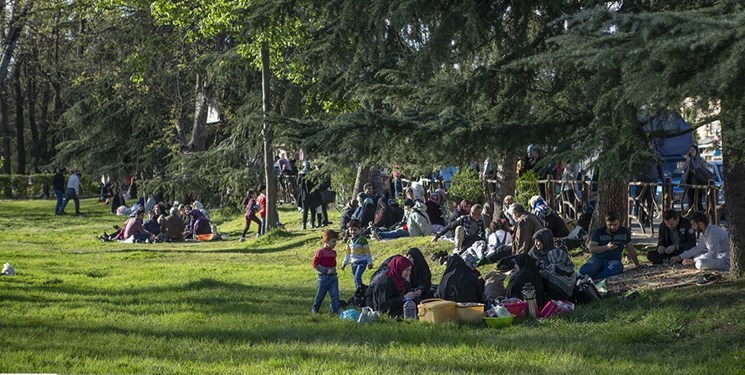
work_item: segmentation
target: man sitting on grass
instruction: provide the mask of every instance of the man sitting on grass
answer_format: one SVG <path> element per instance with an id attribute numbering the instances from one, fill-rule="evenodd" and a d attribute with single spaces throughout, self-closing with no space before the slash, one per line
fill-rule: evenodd
<path id="1" fill-rule="evenodd" d="M 631 232 L 629 228 L 621 227 L 618 214 L 614 212 L 608 212 L 605 218 L 605 226 L 598 228 L 593 232 L 589 248 L 592 255 L 584 265 L 580 268 L 579 273 L 583 275 L 587 275 L 594 279 L 604 279 L 622 273 L 624 268 L 621 259 L 624 246 L 625 247 L 631 260 L 636 268 L 640 265 L 637 259 L 637 255 L 631 242 Z"/>
<path id="2" fill-rule="evenodd" d="M 689 219 L 680 216 L 677 210 L 673 209 L 668 209 L 663 214 L 663 222 L 659 227 L 657 249 L 648 252 L 647 257 L 652 264 L 663 264 L 663 262 L 681 253 L 690 249 L 696 245 L 695 233 L 692 227 Z"/>
<path id="3" fill-rule="evenodd" d="M 681 263 L 685 266 L 694 266 L 700 270 L 720 270 L 724 271 L 729 270 L 730 260 L 730 247 L 728 233 L 720 227 L 709 223 L 707 216 L 702 212 L 695 212 L 691 217 L 691 223 L 693 228 L 701 235 L 696 246 L 670 259 L 672 263 Z"/>

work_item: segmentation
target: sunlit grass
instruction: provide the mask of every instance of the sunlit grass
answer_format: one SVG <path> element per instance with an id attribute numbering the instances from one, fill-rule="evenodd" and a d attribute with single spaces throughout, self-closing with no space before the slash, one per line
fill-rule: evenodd
<path id="1" fill-rule="evenodd" d="M 54 201 L 0 201 L 0 262 L 12 262 L 18 275 L 0 279 L 0 372 L 197 374 L 296 373 L 664 373 L 739 373 L 745 364 L 745 351 L 741 343 L 745 333 L 745 283 L 734 283 L 645 293 L 631 302 L 611 298 L 580 308 L 571 316 L 494 331 L 483 326 L 451 323 L 439 326 L 389 320 L 365 326 L 343 321 L 328 314 L 311 315 L 309 311 L 315 291 L 315 273 L 310 266 L 312 255 L 320 245 L 320 229 L 299 232 L 300 220 L 296 210 L 284 205 L 281 216 L 288 229 L 257 240 L 253 226 L 244 244 L 237 241 L 243 226 L 243 217 L 221 218 L 218 227 L 230 237 L 227 241 L 173 244 L 127 244 L 98 242 L 95 237 L 124 221 L 93 200 L 83 200 L 83 217 L 52 215 Z M 435 251 L 450 249 L 446 243 L 431 244 L 428 238 L 410 238 L 370 244 L 376 262 L 416 245 L 428 256 Z M 354 288 L 349 270 L 339 275 L 342 298 L 350 298 Z M 444 267 L 431 264 L 436 283 Z"/>

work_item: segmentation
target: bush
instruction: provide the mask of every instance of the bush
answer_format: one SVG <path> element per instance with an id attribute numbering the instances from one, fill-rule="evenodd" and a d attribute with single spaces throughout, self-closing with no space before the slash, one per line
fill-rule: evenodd
<path id="1" fill-rule="evenodd" d="M 5 198 L 14 199 L 26 199 L 37 198 L 41 196 L 44 189 L 44 184 L 49 184 L 50 197 L 54 197 L 54 193 L 52 185 L 52 174 L 35 174 L 31 175 L 0 175 L 0 191 Z M 97 182 L 92 180 L 90 176 L 82 175 L 81 179 L 80 192 L 81 196 L 98 194 L 99 187 Z M 66 176 L 65 182 L 68 180 Z"/>
<path id="2" fill-rule="evenodd" d="M 473 203 L 482 202 L 484 195 L 484 190 L 478 175 L 472 168 L 461 168 L 452 178 L 450 187 L 448 191 L 448 196 L 451 201 L 458 202 L 465 199 Z"/>
<path id="3" fill-rule="evenodd" d="M 535 196 L 540 194 L 539 190 L 538 179 L 533 171 L 527 171 L 518 178 L 516 182 L 516 188 L 515 201 L 523 205 L 526 209 L 531 210 L 528 203 L 531 197 Z"/>

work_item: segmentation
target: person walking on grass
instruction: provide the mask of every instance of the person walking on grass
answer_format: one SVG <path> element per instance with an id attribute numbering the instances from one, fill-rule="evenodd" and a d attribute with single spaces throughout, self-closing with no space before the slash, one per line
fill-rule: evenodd
<path id="1" fill-rule="evenodd" d="M 254 190 L 249 190 L 245 199 L 243 203 L 245 204 L 245 225 L 241 236 L 239 239 L 240 242 L 244 242 L 246 234 L 249 228 L 252 221 L 259 225 L 257 232 L 257 238 L 261 230 L 262 223 L 256 215 L 256 210 L 257 206 L 256 199 L 256 194 Z"/>
<path id="2" fill-rule="evenodd" d="M 57 168 L 56 173 L 53 178 L 53 188 L 57 199 L 56 203 L 55 212 L 56 215 L 61 215 L 63 210 L 61 210 L 64 200 L 65 189 L 66 191 L 65 184 L 64 173 L 66 172 L 65 168 Z"/>
<path id="3" fill-rule="evenodd" d="M 348 243 L 347 247 L 347 251 L 341 267 L 342 272 L 351 261 L 353 279 L 355 286 L 355 291 L 363 285 L 362 278 L 366 266 L 369 270 L 373 268 L 373 262 L 367 239 L 364 235 L 359 221 L 355 220 L 351 220 L 349 224 L 349 233 L 351 238 Z"/>
<path id="4" fill-rule="evenodd" d="M 79 208 L 80 205 L 78 197 L 80 188 L 80 172 L 73 169 L 70 176 L 68 180 L 64 201 L 57 214 L 63 214 L 67 204 L 71 200 L 73 200 L 75 204 L 75 215 L 81 215 Z"/>
<path id="5" fill-rule="evenodd" d="M 322 239 L 325 246 L 318 250 L 313 257 L 312 266 L 316 271 L 318 275 L 318 288 L 311 311 L 313 313 L 318 313 L 327 293 L 331 300 L 331 309 L 334 314 L 339 314 L 339 295 L 338 280 L 336 266 L 337 265 L 336 258 L 337 254 L 335 250 L 338 238 L 338 233 L 330 229 L 326 229 L 323 233 Z"/>

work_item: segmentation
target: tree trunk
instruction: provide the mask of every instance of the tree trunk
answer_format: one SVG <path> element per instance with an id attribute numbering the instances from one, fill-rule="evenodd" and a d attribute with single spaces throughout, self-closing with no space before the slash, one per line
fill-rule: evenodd
<path id="1" fill-rule="evenodd" d="M 360 163 L 357 169 L 357 173 L 354 186 L 353 194 L 351 199 L 356 199 L 357 195 L 364 190 L 364 185 L 371 182 L 371 176 L 370 174 L 371 166 Z"/>
<path id="2" fill-rule="evenodd" d="M 17 166 L 16 173 L 23 175 L 26 173 L 26 157 L 24 129 L 24 114 L 23 99 L 21 85 L 21 60 L 16 60 L 16 65 L 14 71 L 14 78 L 13 82 L 15 98 L 15 107 L 16 111 L 15 115 L 16 125 L 16 137 L 17 159 Z"/>
<path id="3" fill-rule="evenodd" d="M 627 196 L 628 180 L 602 174 L 601 173 L 598 184 L 598 201 L 592 217 L 590 228 L 591 231 L 605 224 L 605 217 L 609 211 L 615 211 L 619 216 L 621 225 L 628 226 L 628 200 Z"/>
<path id="4" fill-rule="evenodd" d="M 39 128 L 40 126 L 39 142 L 38 147 L 41 164 L 47 164 L 50 160 L 50 155 L 48 143 L 48 131 L 49 127 L 48 120 L 48 111 L 51 98 L 51 92 L 49 84 L 44 80 L 40 109 Z"/>
<path id="5" fill-rule="evenodd" d="M 504 153 L 498 163 L 497 178 L 498 184 L 496 192 L 499 197 L 500 201 L 495 203 L 501 205 L 505 196 L 515 194 L 517 175 L 516 167 L 518 158 L 517 154 L 509 153 Z"/>
<path id="6" fill-rule="evenodd" d="M 277 179 L 274 170 L 273 143 L 273 130 L 267 118 L 271 109 L 271 91 L 270 87 L 271 79 L 271 74 L 269 56 L 269 47 L 268 42 L 263 42 L 261 48 L 262 72 L 262 90 L 263 96 L 262 105 L 264 120 L 262 127 L 262 132 L 264 147 L 264 170 L 266 178 L 266 229 L 267 231 L 276 227 L 277 219 L 277 208 L 276 204 L 277 188 Z"/>
<path id="7" fill-rule="evenodd" d="M 29 0 L 24 3 L 20 11 L 16 13 L 14 12 L 8 22 L 9 27 L 0 47 L 2 49 L 0 57 L 0 92 L 4 87 L 5 80 L 8 71 L 8 67 L 12 59 L 14 51 L 16 47 L 26 21 L 26 15 L 31 8 L 35 1 L 33 0 Z M 1 5 L 5 8 L 6 5 Z"/>
<path id="8" fill-rule="evenodd" d="M 731 99 L 722 101 L 722 132 L 724 179 L 725 183 L 724 187 L 726 202 L 727 231 L 729 235 L 730 245 L 730 276 L 736 279 L 741 279 L 745 274 L 745 150 L 741 146 L 745 141 L 745 106 L 744 99 L 739 102 Z"/>
<path id="9" fill-rule="evenodd" d="M 10 137 L 9 114 L 8 103 L 6 94 L 7 90 L 0 90 L 0 126 L 2 130 L 3 146 L 3 173 L 9 176 L 12 172 L 11 168 Z M 6 197 L 8 195 L 6 189 Z"/>
<path id="10" fill-rule="evenodd" d="M 198 75 L 196 80 L 195 95 L 195 108 L 194 121 L 191 140 L 189 144 L 189 149 L 192 151 L 204 151 L 206 147 L 206 123 L 211 89 L 202 75 Z"/>
<path id="11" fill-rule="evenodd" d="M 26 92 L 28 115 L 29 128 L 31 133 L 31 141 L 32 149 L 31 154 L 37 166 L 39 153 L 38 148 L 38 130 L 35 117 L 36 103 L 36 70 L 34 65 L 37 60 L 37 53 L 35 49 L 32 52 L 31 59 L 25 64 L 26 88 Z"/>

